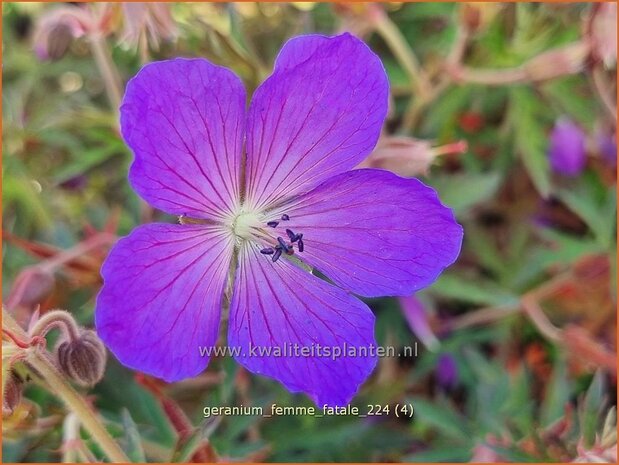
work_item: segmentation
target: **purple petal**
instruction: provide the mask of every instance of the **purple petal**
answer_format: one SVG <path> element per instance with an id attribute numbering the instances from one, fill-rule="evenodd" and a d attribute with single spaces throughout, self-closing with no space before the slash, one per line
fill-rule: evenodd
<path id="1" fill-rule="evenodd" d="M 550 141 L 550 163 L 554 172 L 571 177 L 578 176 L 584 169 L 586 164 L 585 141 L 585 135 L 578 125 L 567 119 L 562 118 L 557 121 L 552 131 Z"/>
<path id="2" fill-rule="evenodd" d="M 317 34 L 308 34 L 294 37 L 288 40 L 281 49 L 274 63 L 274 71 L 287 71 L 301 64 L 307 60 L 322 47 L 329 46 L 329 43 L 343 36 L 330 37 Z"/>
<path id="3" fill-rule="evenodd" d="M 250 207 L 261 208 L 285 196 L 307 191 L 331 176 L 351 169 L 367 156 L 376 144 L 387 111 L 388 83 L 384 69 L 378 57 L 362 42 L 349 34 L 333 37 L 301 36 L 288 42 L 281 51 L 273 74 L 256 90 L 249 109 L 247 143 L 247 199 Z"/>
<path id="4" fill-rule="evenodd" d="M 365 304 L 341 290 L 317 278 L 285 259 L 274 262 L 259 253 L 259 246 L 251 244 L 241 250 L 230 313 L 229 344 L 232 348 L 242 348 L 243 354 L 234 357 L 251 372 L 275 378 L 292 392 L 305 392 L 319 405 L 343 406 L 347 404 L 374 368 L 377 359 L 370 346 L 376 347 L 374 336 L 374 316 Z M 325 352 L 318 353 L 317 345 L 332 352 L 341 349 L 342 357 L 325 356 Z M 288 353 L 251 353 L 250 346 L 260 350 L 288 350 Z M 315 353 L 294 353 L 294 345 Z M 357 350 L 356 356 L 350 353 L 351 349 Z M 359 348 L 365 348 L 365 354 L 361 354 Z"/>
<path id="5" fill-rule="evenodd" d="M 239 78 L 227 69 L 216 66 L 203 59 L 176 59 L 148 64 L 128 84 L 121 108 L 121 125 L 123 136 L 135 155 L 129 176 L 132 186 L 151 205 L 168 213 L 203 218 L 217 218 L 232 211 L 239 198 L 240 173 L 245 112 L 245 91 Z"/>
<path id="6" fill-rule="evenodd" d="M 213 346 L 217 341 L 223 292 L 233 249 L 233 241 L 229 234 L 204 226 L 151 224 L 138 227 L 127 237 L 120 240 L 111 251 L 101 270 L 104 284 L 97 300 L 96 317 L 97 332 L 107 346 L 125 366 L 165 379 L 170 382 L 197 375 L 208 365 L 208 358 L 200 355 L 200 346 Z"/>
<path id="7" fill-rule="evenodd" d="M 423 303 L 415 296 L 408 296 L 404 297 L 400 297 L 399 300 L 405 318 L 411 330 L 424 345 L 424 346 L 430 350 L 436 350 L 440 344 L 430 326 L 428 319 L 427 311 L 424 307 Z"/>
<path id="8" fill-rule="evenodd" d="M 299 254 L 299 258 L 317 268 L 346 290 L 368 297 L 391 295 L 407 296 L 432 283 L 444 269 L 455 261 L 459 254 L 463 233 L 451 210 L 441 204 L 434 190 L 415 179 L 405 179 L 383 170 L 359 169 L 333 177 L 311 192 L 292 201 L 276 210 L 289 214 L 290 220 L 286 227 L 303 234 L 304 252 Z"/>

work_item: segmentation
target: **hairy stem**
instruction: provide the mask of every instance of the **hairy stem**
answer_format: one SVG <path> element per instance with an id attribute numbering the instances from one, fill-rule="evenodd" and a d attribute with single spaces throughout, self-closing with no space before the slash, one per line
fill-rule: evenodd
<path id="1" fill-rule="evenodd" d="M 79 336 L 79 330 L 72 316 L 67 312 L 63 310 L 54 310 L 46 312 L 30 329 L 30 336 L 45 336 L 52 328 L 60 328 L 68 337 L 70 341 L 77 339 Z"/>
<path id="2" fill-rule="evenodd" d="M 387 14 L 382 13 L 375 19 L 375 30 L 383 39 L 389 47 L 395 57 L 409 77 L 411 89 L 411 100 L 402 125 L 402 129 L 407 133 L 413 126 L 415 121 L 411 121 L 411 113 L 415 113 L 417 108 L 430 99 L 432 89 L 431 84 L 421 67 L 415 54 L 398 28 L 390 19 Z"/>

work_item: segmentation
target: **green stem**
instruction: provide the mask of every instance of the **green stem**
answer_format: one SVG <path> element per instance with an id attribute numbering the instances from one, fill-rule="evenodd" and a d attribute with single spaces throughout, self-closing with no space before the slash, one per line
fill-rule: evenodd
<path id="1" fill-rule="evenodd" d="M 416 56 L 399 29 L 390 19 L 387 14 L 381 14 L 376 20 L 375 27 L 376 31 L 385 41 L 400 64 L 408 75 L 411 82 L 411 86 L 419 99 L 425 100 L 431 91 L 431 86 L 420 66 Z"/>
<path id="2" fill-rule="evenodd" d="M 91 49 L 96 63 L 103 79 L 107 95 L 114 112 L 118 113 L 122 97 L 122 86 L 119 74 L 113 62 L 111 54 L 104 37 L 98 34 L 93 34 L 90 38 Z"/>
<path id="3" fill-rule="evenodd" d="M 79 393 L 69 384 L 58 370 L 46 351 L 42 352 L 36 348 L 28 349 L 27 362 L 46 382 L 50 390 L 65 403 L 68 409 L 76 415 L 80 422 L 93 439 L 112 462 L 127 463 L 129 459 L 107 431 L 94 411 Z M 18 325 L 10 314 L 3 307 L 2 325 L 26 341 L 29 335 Z"/>
<path id="4" fill-rule="evenodd" d="M 609 82 L 604 75 L 603 69 L 600 65 L 596 65 L 591 72 L 591 77 L 594 89 L 603 105 L 603 107 L 609 117 L 610 121 L 616 125 L 617 119 L 617 114 L 616 97 L 613 92 Z"/>

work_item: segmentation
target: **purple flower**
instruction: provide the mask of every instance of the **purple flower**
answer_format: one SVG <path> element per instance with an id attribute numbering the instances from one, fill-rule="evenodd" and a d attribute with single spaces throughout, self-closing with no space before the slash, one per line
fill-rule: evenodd
<path id="1" fill-rule="evenodd" d="M 430 284 L 458 256 L 463 232 L 450 210 L 441 204 L 435 192 L 417 180 L 400 178 L 390 172 L 370 169 L 350 170 L 369 154 L 376 143 L 387 111 L 388 81 L 379 58 L 355 37 L 346 34 L 332 38 L 314 35 L 292 38 L 280 52 L 272 75 L 256 90 L 248 110 L 242 82 L 230 71 L 201 59 L 178 59 L 147 65 L 129 82 L 121 109 L 122 134 L 135 156 L 128 178 L 135 190 L 154 207 L 180 217 L 180 224 L 141 225 L 114 247 L 102 268 L 104 284 L 97 301 L 96 324 L 101 338 L 123 364 L 171 382 L 198 375 L 209 363 L 199 348 L 216 346 L 222 312 L 229 298 L 228 343 L 236 360 L 250 371 L 277 379 L 293 392 L 306 392 L 317 404 L 346 405 L 376 365 L 373 313 L 355 296 L 408 295 Z M 307 272 L 312 266 L 330 278 L 334 285 Z M 290 353 L 294 345 L 307 349 L 301 355 Z M 316 345 L 329 350 L 318 355 Z M 333 356 L 338 348 L 347 356 Z"/>
<path id="2" fill-rule="evenodd" d="M 557 173 L 570 177 L 578 176 L 584 169 L 586 164 L 585 141 L 585 135 L 578 125 L 566 118 L 561 118 L 556 122 L 551 134 L 549 151 L 551 168 Z"/>
<path id="3" fill-rule="evenodd" d="M 615 167 L 617 164 L 617 148 L 616 139 L 615 135 L 611 134 L 603 133 L 599 133 L 596 138 L 598 149 L 601 156 L 602 160 L 610 166 Z"/>
<path id="4" fill-rule="evenodd" d="M 458 381 L 458 370 L 456 362 L 452 355 L 448 354 L 442 354 L 439 358 L 437 363 L 436 372 L 437 381 L 439 385 L 446 389 L 450 389 L 454 387 Z"/>

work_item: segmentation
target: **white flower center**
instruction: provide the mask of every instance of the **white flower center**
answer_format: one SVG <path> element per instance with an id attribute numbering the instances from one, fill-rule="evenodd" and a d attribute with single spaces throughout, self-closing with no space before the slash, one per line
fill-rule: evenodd
<path id="1" fill-rule="evenodd" d="M 252 212 L 240 211 L 232 220 L 230 227 L 236 237 L 244 239 L 250 239 L 256 236 L 259 231 L 264 227 L 264 221 L 261 221 L 261 215 L 257 212 Z"/>

